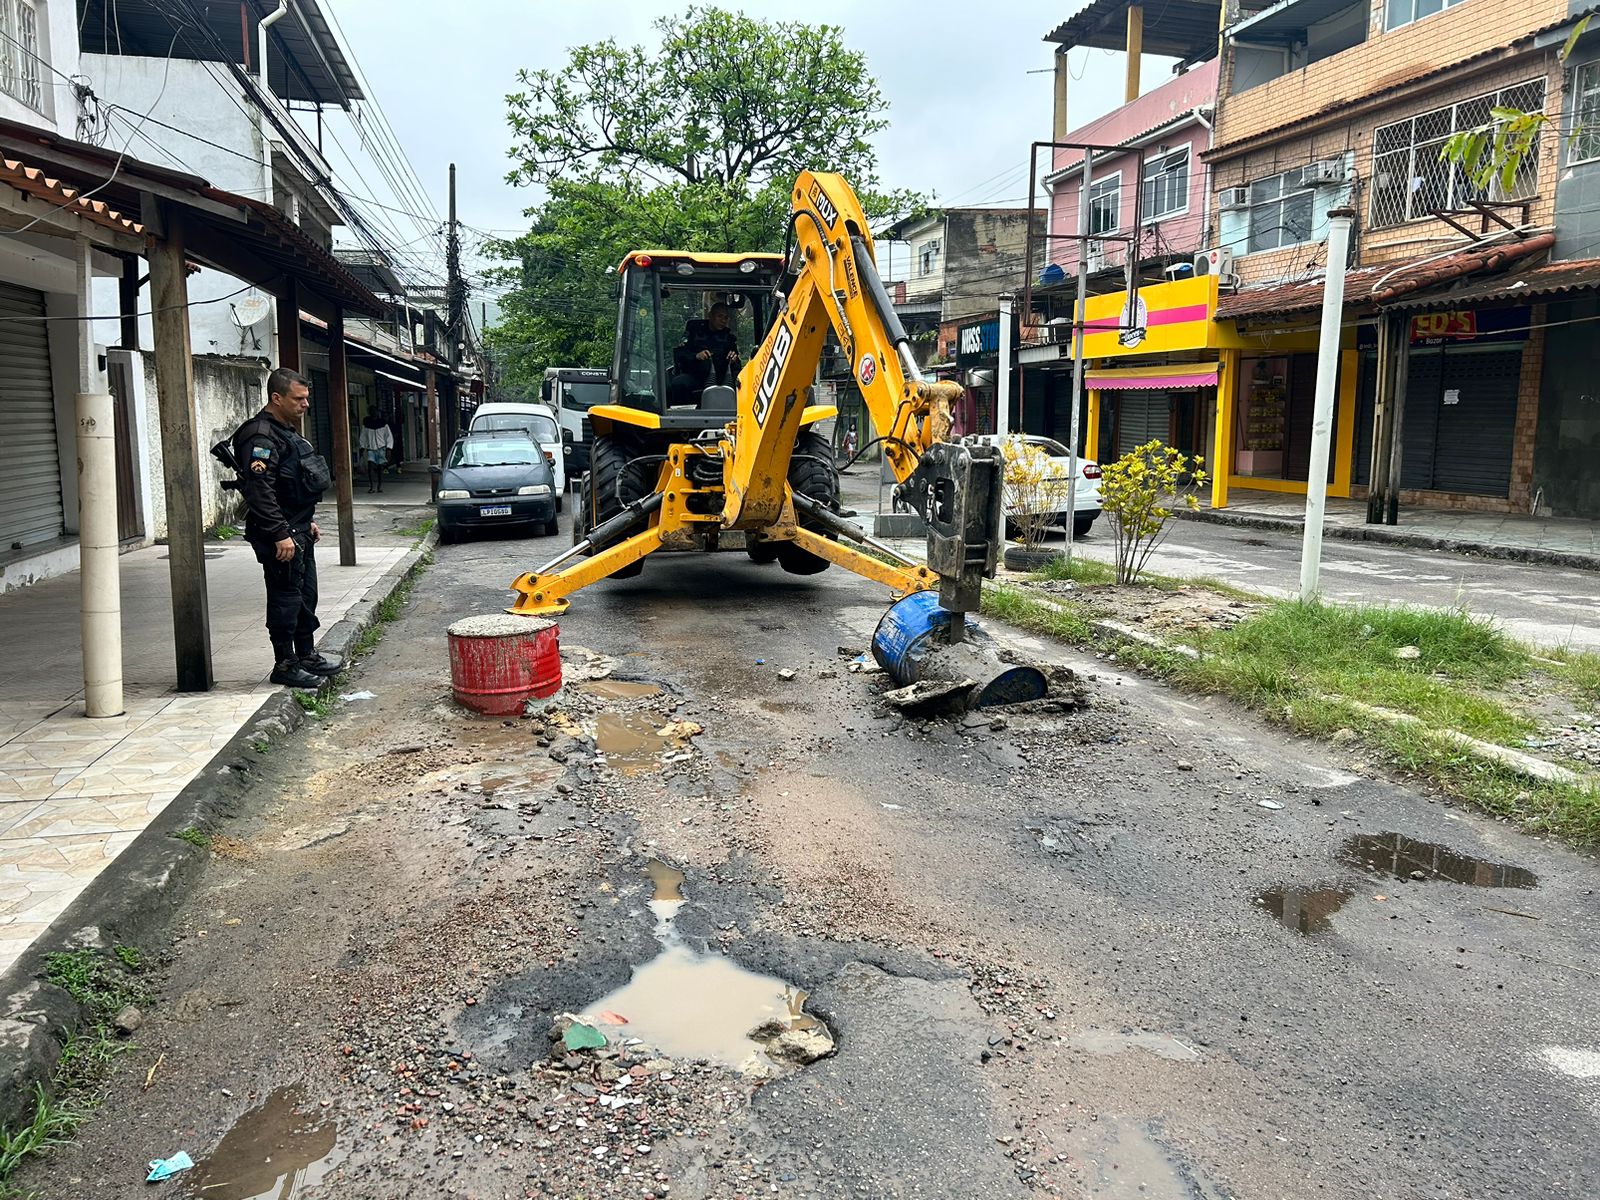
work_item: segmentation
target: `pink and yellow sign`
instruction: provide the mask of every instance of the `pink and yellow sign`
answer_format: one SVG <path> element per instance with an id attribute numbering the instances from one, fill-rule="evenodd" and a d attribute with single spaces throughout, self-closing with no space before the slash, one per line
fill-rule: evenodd
<path id="1" fill-rule="evenodd" d="M 1087 297 L 1084 355 L 1092 359 L 1204 349 L 1242 348 L 1247 345 L 1235 332 L 1233 323 L 1212 320 L 1218 299 L 1219 279 L 1213 275 L 1149 285 L 1139 289 L 1131 306 L 1125 292 Z"/>

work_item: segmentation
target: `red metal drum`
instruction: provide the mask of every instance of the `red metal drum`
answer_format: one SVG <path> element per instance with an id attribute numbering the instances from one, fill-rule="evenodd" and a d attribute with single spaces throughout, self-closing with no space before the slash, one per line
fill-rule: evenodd
<path id="1" fill-rule="evenodd" d="M 562 673 L 557 624 L 547 620 L 501 613 L 465 618 L 448 627 L 448 636 L 453 694 L 457 702 L 480 714 L 503 717 L 520 714 L 527 699 L 550 697 L 562 687 Z"/>

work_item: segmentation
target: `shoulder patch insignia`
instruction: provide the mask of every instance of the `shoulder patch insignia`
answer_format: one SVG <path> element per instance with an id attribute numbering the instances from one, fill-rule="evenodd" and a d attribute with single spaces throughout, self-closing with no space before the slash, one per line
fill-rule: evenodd
<path id="1" fill-rule="evenodd" d="M 267 463 L 260 459 L 251 462 L 250 467 L 251 471 L 258 474 L 265 473 L 267 469 Z"/>
<path id="2" fill-rule="evenodd" d="M 252 458 L 257 459 L 270 459 L 272 452 L 271 447 L 267 446 L 254 446 L 251 451 Z"/>

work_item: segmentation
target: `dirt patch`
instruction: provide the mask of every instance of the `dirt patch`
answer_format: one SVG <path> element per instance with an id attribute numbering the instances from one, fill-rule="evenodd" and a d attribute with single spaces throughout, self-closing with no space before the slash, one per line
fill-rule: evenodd
<path id="1" fill-rule="evenodd" d="M 1264 604 L 1229 597 L 1197 585 L 1186 585 L 1170 591 L 1142 585 L 1078 584 L 1068 581 L 1028 580 L 1023 585 L 1079 609 L 1086 619 L 1109 619 L 1170 636 L 1232 627 L 1263 608 Z"/>

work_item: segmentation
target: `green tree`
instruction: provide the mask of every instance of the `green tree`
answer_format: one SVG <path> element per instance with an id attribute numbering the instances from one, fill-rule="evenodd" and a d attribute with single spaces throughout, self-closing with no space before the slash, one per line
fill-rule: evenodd
<path id="1" fill-rule="evenodd" d="M 871 137 L 885 128 L 887 106 L 862 54 L 845 47 L 840 27 L 755 19 L 713 7 L 695 7 L 656 22 L 660 45 L 623 47 L 611 39 L 575 48 L 561 70 L 521 71 L 518 91 L 508 97 L 513 183 L 544 187 L 547 199 L 529 211 L 530 232 L 492 247 L 505 264 L 496 280 L 510 289 L 502 301 L 503 320 L 486 338 L 507 391 L 530 391 L 544 365 L 608 366 L 615 323 L 612 271 L 629 250 L 649 248 L 736 252 L 782 250 L 793 176 L 807 168 L 843 173 L 873 217 L 910 211 L 920 200 L 909 193 L 885 193 L 880 189 Z"/>
<path id="2" fill-rule="evenodd" d="M 1441 148 L 1440 159 L 1458 165 L 1477 189 L 1485 193 L 1511 197 L 1517 194 L 1518 180 L 1530 156 L 1536 154 L 1540 138 L 1553 119 L 1545 113 L 1506 106 L 1492 108 L 1488 123 L 1453 134 Z M 1576 44 L 1586 32 L 1592 18 L 1586 16 L 1577 22 L 1560 52 L 1560 61 L 1565 63 Z M 1575 139 L 1583 132 L 1583 115 L 1574 110 L 1573 127 L 1568 136 Z"/>

